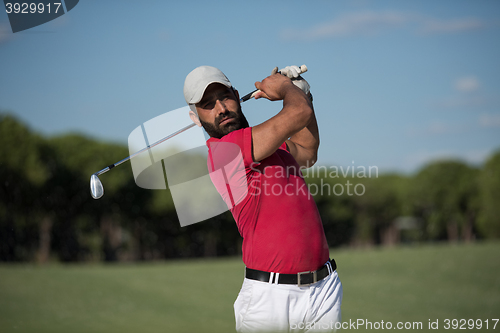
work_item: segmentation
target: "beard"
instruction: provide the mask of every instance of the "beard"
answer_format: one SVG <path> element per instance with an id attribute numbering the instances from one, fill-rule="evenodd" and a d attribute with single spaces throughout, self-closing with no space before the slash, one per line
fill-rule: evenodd
<path id="1" fill-rule="evenodd" d="M 236 130 L 249 127 L 248 121 L 241 111 L 241 105 L 236 112 L 232 111 L 227 111 L 219 115 L 214 121 L 214 123 L 203 122 L 200 118 L 200 122 L 207 133 L 211 137 L 215 138 L 220 139 L 224 136 Z M 220 121 L 227 118 L 231 118 L 233 120 L 231 122 L 221 125 Z"/>

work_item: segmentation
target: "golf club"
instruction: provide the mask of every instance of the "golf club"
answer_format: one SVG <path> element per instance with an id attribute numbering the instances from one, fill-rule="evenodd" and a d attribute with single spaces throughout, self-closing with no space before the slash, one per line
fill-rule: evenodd
<path id="1" fill-rule="evenodd" d="M 90 182 L 90 189 L 91 195 L 94 199 L 98 199 L 102 197 L 104 193 L 103 185 L 98 176 L 99 176 L 107 172 L 113 168 L 125 162 L 149 149 L 150 149 L 181 133 L 191 128 L 197 124 L 193 123 L 153 143 L 129 156 L 115 163 L 110 165 L 99 171 L 91 175 Z M 244 102 L 252 98 L 259 90 L 257 89 L 244 96 L 240 100 L 240 102 Z M 302 65 L 300 68 L 300 74 L 304 73 L 308 70 L 306 65 Z"/>

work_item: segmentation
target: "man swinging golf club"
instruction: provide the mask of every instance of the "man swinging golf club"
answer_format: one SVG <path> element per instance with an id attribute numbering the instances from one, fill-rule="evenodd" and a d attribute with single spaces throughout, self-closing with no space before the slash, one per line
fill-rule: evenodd
<path id="1" fill-rule="evenodd" d="M 244 282 L 234 305 L 237 332 L 298 331 L 302 332 L 333 331 L 336 322 L 340 322 L 342 286 L 336 271 L 335 261 L 329 259 L 329 249 L 318 210 L 301 173 L 301 167 L 310 167 L 316 162 L 319 143 L 319 134 L 308 83 L 300 76 L 301 70 L 298 66 L 289 66 L 279 71 L 276 67 L 270 76 L 255 84 L 257 90 L 254 99 L 265 98 L 271 101 L 283 101 L 283 109 L 263 123 L 250 127 L 241 109 L 239 94 L 220 70 L 209 66 L 200 66 L 187 75 L 184 86 L 184 96 L 191 109 L 190 114 L 192 121 L 203 127 L 211 138 L 207 142 L 209 153 L 207 162 L 213 183 L 231 211 L 243 240 L 242 250 L 243 260 L 246 266 Z"/>

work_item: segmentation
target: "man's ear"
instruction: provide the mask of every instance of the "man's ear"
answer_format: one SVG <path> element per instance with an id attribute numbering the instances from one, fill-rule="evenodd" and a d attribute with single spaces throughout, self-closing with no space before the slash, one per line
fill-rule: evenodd
<path id="1" fill-rule="evenodd" d="M 199 127 L 201 127 L 202 126 L 198 116 L 196 113 L 191 110 L 189 111 L 189 115 L 192 121 Z"/>
<path id="2" fill-rule="evenodd" d="M 240 99 L 238 90 L 237 90 L 233 88 L 233 90 L 237 100 L 239 101 Z"/>

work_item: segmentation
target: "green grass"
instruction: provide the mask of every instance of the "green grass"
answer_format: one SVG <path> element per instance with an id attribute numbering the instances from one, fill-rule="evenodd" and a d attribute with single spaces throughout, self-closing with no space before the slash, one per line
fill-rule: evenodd
<path id="1" fill-rule="evenodd" d="M 344 288 L 343 321 L 365 319 L 372 322 L 389 321 L 394 325 L 398 322 L 423 322 L 423 328 L 427 328 L 430 320 L 434 322 L 439 319 L 439 331 L 443 331 L 445 319 L 485 319 L 500 318 L 500 243 L 482 243 L 467 245 L 440 245 L 366 251 L 342 251 L 336 257 L 340 263 L 338 270 Z M 500 331 L 500 322 L 496 328 Z"/>
<path id="2" fill-rule="evenodd" d="M 0 265 L 0 332 L 234 332 L 233 304 L 242 282 L 243 266 L 240 258 L 174 261 L 158 263 L 103 265 Z M 344 290 L 342 310 L 344 321 L 363 319 L 373 322 L 422 322 L 425 332 L 429 321 L 439 320 L 439 331 L 443 331 L 444 319 L 490 319 L 490 332 L 493 318 L 500 318 L 500 243 L 478 243 L 467 245 L 431 245 L 388 249 L 356 250 L 332 250 L 332 256 L 336 259 Z M 495 331 L 500 329 L 500 322 Z"/>

